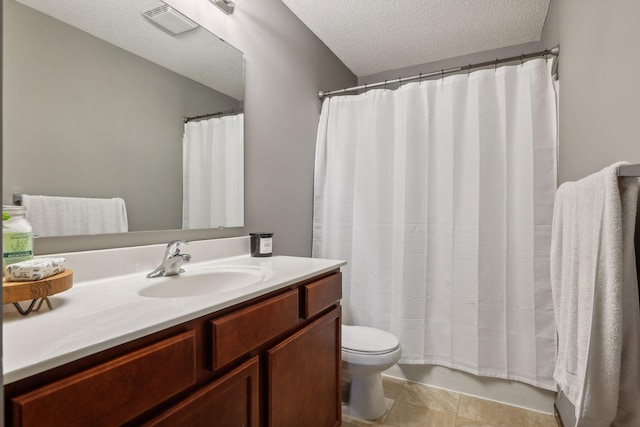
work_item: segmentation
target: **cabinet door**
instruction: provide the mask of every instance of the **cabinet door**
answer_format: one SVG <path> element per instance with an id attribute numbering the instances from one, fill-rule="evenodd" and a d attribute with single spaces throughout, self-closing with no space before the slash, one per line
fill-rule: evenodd
<path id="1" fill-rule="evenodd" d="M 290 426 L 327 427 L 341 425 L 340 375 L 341 371 L 340 307 L 337 307 L 267 352 L 268 425 L 273 427 Z"/>
<path id="2" fill-rule="evenodd" d="M 175 426 L 204 427 L 257 427 L 259 414 L 259 368 L 258 357 L 256 356 L 219 379 L 193 393 L 181 402 L 144 425 L 149 426 L 164 426 L 171 427 Z"/>

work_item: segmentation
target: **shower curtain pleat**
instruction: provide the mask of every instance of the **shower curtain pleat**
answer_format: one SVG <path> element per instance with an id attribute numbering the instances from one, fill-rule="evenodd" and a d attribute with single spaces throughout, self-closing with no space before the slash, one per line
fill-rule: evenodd
<path id="1" fill-rule="evenodd" d="M 218 118 L 186 123 L 184 131 L 183 144 L 183 229 L 193 229 L 244 226 L 244 114 L 237 114 Z"/>
<path id="2" fill-rule="evenodd" d="M 399 90 L 372 90 L 360 95 L 335 97 L 324 100 L 318 132 L 315 175 L 313 256 L 348 260 L 343 272 L 344 322 L 381 328 L 397 335 L 404 349 L 401 363 L 438 364 L 480 375 L 517 380 L 552 390 L 555 386 L 552 377 L 555 353 L 555 337 L 549 277 L 550 229 L 555 188 L 556 107 L 549 63 L 541 59 L 519 65 L 403 85 Z"/>

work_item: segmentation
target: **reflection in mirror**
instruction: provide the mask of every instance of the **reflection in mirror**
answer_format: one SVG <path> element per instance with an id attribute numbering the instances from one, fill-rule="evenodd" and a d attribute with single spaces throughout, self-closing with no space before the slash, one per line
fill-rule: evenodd
<path id="1" fill-rule="evenodd" d="M 242 226 L 244 218 L 243 189 L 244 176 L 243 165 L 243 142 L 244 114 L 236 114 L 233 110 L 225 114 L 220 114 L 215 117 L 198 121 L 186 119 L 183 146 L 183 229 L 211 228 L 216 225 L 231 227 Z"/>
<path id="2" fill-rule="evenodd" d="M 64 196 L 67 202 L 123 199 L 129 231 L 139 231 L 242 226 L 244 216 L 243 173 L 243 54 L 199 26 L 176 35 L 144 16 L 143 12 L 166 6 L 159 0 L 111 0 L 107 2 L 88 2 L 84 0 L 5 0 L 3 4 L 3 107 L 3 204 L 12 204 L 12 194 L 25 195 Z M 65 216 L 65 212 L 44 208 L 47 222 Z M 54 235 L 93 233 L 75 229 L 69 233 L 55 231 Z M 89 222 L 97 219 L 101 213 L 92 207 Z M 184 123 L 184 117 L 209 116 Z"/>

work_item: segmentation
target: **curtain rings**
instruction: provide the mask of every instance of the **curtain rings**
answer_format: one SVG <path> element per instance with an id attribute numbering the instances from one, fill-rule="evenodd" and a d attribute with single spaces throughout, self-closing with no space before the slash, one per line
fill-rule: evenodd
<path id="1" fill-rule="evenodd" d="M 421 86 L 422 80 L 422 73 L 419 73 L 419 86 Z"/>
<path id="2" fill-rule="evenodd" d="M 494 67 L 494 71 L 497 72 L 497 66 L 499 62 L 500 61 L 496 58 Z"/>

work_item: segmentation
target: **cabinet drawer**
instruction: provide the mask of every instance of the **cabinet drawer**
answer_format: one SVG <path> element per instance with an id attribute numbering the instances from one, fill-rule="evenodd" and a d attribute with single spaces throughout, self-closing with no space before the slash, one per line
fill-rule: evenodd
<path id="1" fill-rule="evenodd" d="M 142 426 L 147 427 L 169 427 L 178 426 L 201 427 L 223 427 L 236 426 L 257 427 L 259 420 L 259 367 L 258 356 L 255 356 L 223 377 L 201 388 L 170 409 Z"/>
<path id="2" fill-rule="evenodd" d="M 310 284 L 304 286 L 304 317 L 307 319 L 319 313 L 325 309 L 339 302 L 342 296 L 342 273 L 338 273 Z"/>
<path id="3" fill-rule="evenodd" d="M 213 338 L 212 366 L 214 370 L 249 352 L 297 325 L 299 321 L 299 299 L 297 290 L 293 290 L 286 293 L 230 314 L 211 321 Z"/>
<path id="4" fill-rule="evenodd" d="M 149 346 L 64 379 L 11 399 L 14 421 L 13 425 L 22 426 L 51 426 L 55 425 L 76 426 L 91 426 L 118 425 L 149 409 L 193 384 L 196 380 L 195 334 L 192 330 Z"/>

